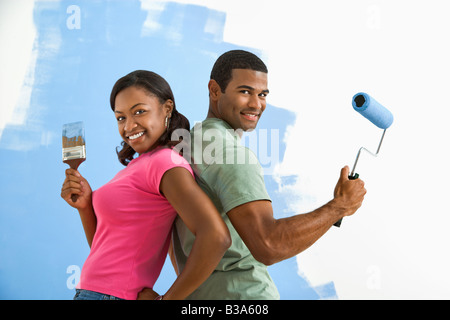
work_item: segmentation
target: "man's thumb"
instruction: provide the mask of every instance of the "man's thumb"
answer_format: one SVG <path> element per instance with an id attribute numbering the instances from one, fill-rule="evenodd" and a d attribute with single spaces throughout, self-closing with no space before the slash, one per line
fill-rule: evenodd
<path id="1" fill-rule="evenodd" d="M 349 172 L 349 168 L 350 167 L 346 166 L 345 167 L 341 169 L 341 173 L 340 178 L 342 180 L 348 180 Z"/>

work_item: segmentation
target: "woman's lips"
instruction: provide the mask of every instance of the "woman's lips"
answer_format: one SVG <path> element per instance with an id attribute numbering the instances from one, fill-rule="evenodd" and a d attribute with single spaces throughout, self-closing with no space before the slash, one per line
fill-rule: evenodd
<path id="1" fill-rule="evenodd" d="M 144 135 L 144 131 L 140 132 L 139 132 L 135 134 L 128 136 L 127 135 L 128 140 L 133 141 L 137 139 L 138 139 Z"/>

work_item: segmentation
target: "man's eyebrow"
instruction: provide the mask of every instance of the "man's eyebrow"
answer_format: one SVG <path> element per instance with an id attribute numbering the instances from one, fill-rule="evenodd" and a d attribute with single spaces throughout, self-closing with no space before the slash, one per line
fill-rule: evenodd
<path id="1" fill-rule="evenodd" d="M 252 87 L 247 85 L 242 85 L 240 86 L 239 86 L 235 89 L 247 89 L 253 91 L 256 89 Z M 268 94 L 269 92 L 269 90 L 267 89 L 263 90 L 260 92 L 263 93 Z"/>
<path id="2" fill-rule="evenodd" d="M 138 103 L 134 105 L 129 109 L 131 110 L 136 107 L 140 105 L 144 105 L 146 103 Z M 123 112 L 119 111 L 115 110 L 115 113 L 121 113 Z"/>

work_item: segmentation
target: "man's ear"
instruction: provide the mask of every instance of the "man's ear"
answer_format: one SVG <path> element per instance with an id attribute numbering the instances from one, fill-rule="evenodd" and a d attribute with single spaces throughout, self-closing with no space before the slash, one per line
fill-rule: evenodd
<path id="1" fill-rule="evenodd" d="M 219 85 L 215 80 L 211 79 L 208 84 L 209 94 L 211 99 L 217 101 L 219 98 L 222 93 L 221 89 Z"/>

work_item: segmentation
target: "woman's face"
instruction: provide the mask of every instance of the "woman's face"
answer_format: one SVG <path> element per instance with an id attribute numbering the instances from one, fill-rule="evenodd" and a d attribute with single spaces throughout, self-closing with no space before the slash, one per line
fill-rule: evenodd
<path id="1" fill-rule="evenodd" d="M 130 146 L 139 154 L 150 151 L 156 147 L 156 143 L 159 139 L 166 129 L 165 124 L 166 117 L 170 117 L 171 112 L 173 108 L 173 102 L 169 99 L 162 105 L 156 96 L 150 94 L 143 89 L 135 87 L 128 87 L 117 94 L 115 100 L 115 114 L 118 124 L 119 133 L 125 142 Z"/>

